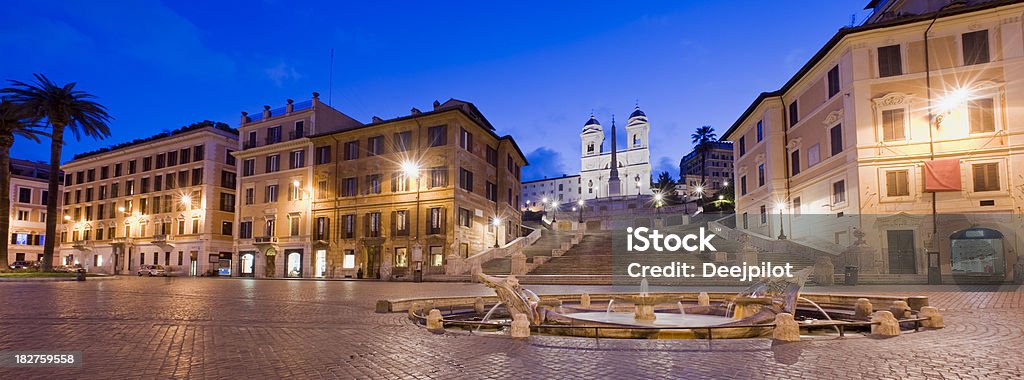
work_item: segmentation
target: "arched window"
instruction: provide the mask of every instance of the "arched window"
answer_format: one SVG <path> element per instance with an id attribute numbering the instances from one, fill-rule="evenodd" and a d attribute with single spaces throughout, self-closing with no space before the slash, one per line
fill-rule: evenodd
<path id="1" fill-rule="evenodd" d="M 953 233 L 950 237 L 951 245 L 951 266 L 953 274 L 1005 274 L 1005 269 L 1003 241 L 1003 234 L 996 230 L 986 228 L 974 227 Z"/>
<path id="2" fill-rule="evenodd" d="M 640 138 L 639 134 L 634 134 L 633 137 L 633 145 L 637 147 L 640 146 Z"/>
<path id="3" fill-rule="evenodd" d="M 587 153 L 593 153 L 594 151 L 594 145 L 593 143 L 589 143 L 587 147 Z"/>

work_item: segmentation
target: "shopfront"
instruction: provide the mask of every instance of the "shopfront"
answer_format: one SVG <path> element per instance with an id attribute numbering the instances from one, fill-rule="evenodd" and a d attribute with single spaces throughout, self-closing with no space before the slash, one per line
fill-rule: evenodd
<path id="1" fill-rule="evenodd" d="M 245 277 L 254 277 L 255 271 L 255 264 L 256 252 L 250 251 L 244 251 L 240 252 L 239 263 L 238 276 Z"/>
<path id="2" fill-rule="evenodd" d="M 285 251 L 285 277 L 294 278 L 301 278 L 303 273 L 303 250 L 299 249 L 290 249 Z"/>
<path id="3" fill-rule="evenodd" d="M 1006 267 L 1003 234 L 997 230 L 977 227 L 974 227 L 954 232 L 950 237 L 951 252 L 950 257 L 951 270 L 954 275 L 971 276 L 1006 276 Z"/>

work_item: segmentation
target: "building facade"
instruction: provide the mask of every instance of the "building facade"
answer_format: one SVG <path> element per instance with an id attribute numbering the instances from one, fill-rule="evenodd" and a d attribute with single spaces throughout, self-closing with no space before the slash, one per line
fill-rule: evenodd
<path id="1" fill-rule="evenodd" d="M 203 122 L 171 132 L 105 149 L 79 155 L 62 166 L 64 181 L 62 226 L 59 264 L 68 265 L 80 264 L 91 272 L 114 274 L 133 274 L 143 265 L 162 265 L 179 274 L 198 276 L 228 273 L 231 268 L 235 197 L 235 166 L 232 151 L 237 149 L 237 133 L 222 123 Z"/>
<path id="2" fill-rule="evenodd" d="M 1020 271 L 1017 251 L 1021 253 L 1020 209 L 1023 205 L 1019 173 L 1024 163 L 1024 113 L 1024 38 L 1021 19 L 1024 4 L 1012 1 L 937 2 L 923 1 L 873 1 L 868 7 L 885 9 L 862 26 L 842 29 L 780 90 L 761 94 L 723 137 L 735 143 L 736 227 L 766 236 L 792 239 L 821 247 L 867 247 L 859 257 L 845 257 L 846 263 L 859 266 L 862 273 L 940 275 L 943 281 L 1004 281 Z"/>
<path id="3" fill-rule="evenodd" d="M 8 250 L 8 262 L 5 266 L 15 261 L 23 261 L 36 262 L 42 260 L 43 248 L 45 241 L 45 223 L 47 208 L 49 169 L 49 163 L 10 159 L 11 178 L 10 185 L 10 231 Z"/>
<path id="4" fill-rule="evenodd" d="M 232 275 L 247 277 L 323 277 L 327 271 L 325 258 L 315 258 L 313 254 L 311 209 L 313 178 L 313 152 L 312 135 L 361 127 L 362 123 L 320 102 L 318 93 L 314 92 L 311 100 L 296 103 L 289 99 L 284 107 L 273 110 L 267 105 L 261 113 L 250 115 L 243 112 L 239 132 L 240 137 L 238 149 L 235 153 L 239 167 L 237 225 L 235 250 L 238 259 Z"/>
<path id="5" fill-rule="evenodd" d="M 581 134 L 582 147 L 580 180 L 583 187 L 581 194 L 583 199 L 591 199 L 618 196 L 635 195 L 650 195 L 651 172 L 650 155 L 648 142 L 650 126 L 646 114 L 637 106 L 628 120 L 625 128 L 627 143 L 623 150 L 617 147 L 617 135 L 614 120 L 612 122 L 611 151 L 604 151 L 605 132 L 599 121 L 593 116 L 586 122 Z"/>
<path id="6" fill-rule="evenodd" d="M 528 209 L 535 212 L 543 211 L 550 203 L 549 202 L 554 201 L 564 205 L 576 204 L 581 199 L 582 193 L 581 177 L 578 175 L 563 175 L 562 177 L 545 179 L 523 182 L 521 191 L 523 199 L 524 208 Z"/>
<path id="7" fill-rule="evenodd" d="M 387 280 L 416 280 L 443 277 L 448 265 L 498 245 L 503 245 L 520 236 L 521 169 L 526 163 L 524 155 L 510 136 L 500 136 L 474 104 L 453 99 L 443 103 L 435 102 L 433 110 L 424 113 L 414 109 L 410 115 L 389 120 L 376 119 L 370 125 L 314 136 L 315 157 L 313 203 L 315 256 L 326 261 L 330 277 L 360 277 Z"/>
<path id="8" fill-rule="evenodd" d="M 713 195 L 729 184 L 733 176 L 733 143 L 726 141 L 716 141 L 703 144 L 702 149 L 696 148 L 680 160 L 680 182 L 686 186 L 687 191 L 692 192 L 699 188 L 707 195 Z"/>

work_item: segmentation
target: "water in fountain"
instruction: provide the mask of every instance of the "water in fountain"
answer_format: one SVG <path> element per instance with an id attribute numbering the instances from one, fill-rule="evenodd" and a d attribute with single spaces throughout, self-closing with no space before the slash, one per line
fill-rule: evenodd
<path id="1" fill-rule="evenodd" d="M 809 303 L 813 306 L 817 308 L 817 310 L 821 312 L 829 321 L 832 321 L 832 319 L 824 309 L 814 302 L 804 297 L 799 297 L 798 299 L 805 302 Z M 837 326 L 833 326 L 837 333 L 840 333 L 839 329 Z"/>
<path id="2" fill-rule="evenodd" d="M 648 282 L 646 278 L 642 278 L 640 282 L 640 296 L 645 297 L 648 295 L 649 286 Z"/>
<path id="3" fill-rule="evenodd" d="M 685 315 L 686 314 L 683 302 L 682 301 L 678 301 L 678 308 L 681 315 Z"/>
<path id="4" fill-rule="evenodd" d="M 487 322 L 498 307 L 503 305 L 503 303 L 502 302 L 498 302 L 486 313 L 481 321 L 482 322 Z M 480 331 L 479 330 L 483 325 L 481 324 L 476 327 L 476 331 Z"/>
<path id="5" fill-rule="evenodd" d="M 614 299 L 610 299 L 607 306 L 606 312 L 609 313 L 613 312 L 614 311 L 613 307 L 614 301 Z"/>

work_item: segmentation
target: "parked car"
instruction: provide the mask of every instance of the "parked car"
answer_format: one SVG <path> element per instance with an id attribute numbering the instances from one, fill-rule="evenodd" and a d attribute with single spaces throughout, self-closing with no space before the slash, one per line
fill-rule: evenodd
<path id="1" fill-rule="evenodd" d="M 11 269 L 25 269 L 30 268 L 33 266 L 30 262 L 23 260 L 17 260 L 19 261 L 15 261 L 9 266 L 10 268 Z"/>
<path id="2" fill-rule="evenodd" d="M 52 268 L 55 272 L 74 273 L 79 269 L 83 269 L 83 266 L 80 264 L 77 264 L 73 265 L 63 265 Z"/>
<path id="3" fill-rule="evenodd" d="M 137 275 L 140 276 L 147 275 L 151 277 L 154 276 L 167 276 L 168 272 L 163 266 L 159 265 L 144 265 L 139 269 L 137 271 Z"/>

